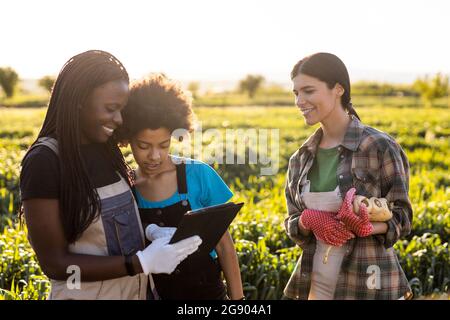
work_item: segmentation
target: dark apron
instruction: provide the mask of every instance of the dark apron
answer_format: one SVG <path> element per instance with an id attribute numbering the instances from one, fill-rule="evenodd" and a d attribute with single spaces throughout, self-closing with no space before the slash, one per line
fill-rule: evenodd
<path id="1" fill-rule="evenodd" d="M 221 268 L 217 258 L 213 259 L 208 252 L 197 251 L 181 262 L 172 274 L 152 274 L 159 297 L 164 300 L 190 300 L 205 299 L 218 300 L 225 299 L 226 295 L 226 289 L 221 277 Z M 155 224 L 162 227 L 177 227 L 184 214 L 191 209 L 187 196 L 188 191 L 186 180 L 186 166 L 184 162 L 176 164 L 178 193 L 180 197 L 180 201 L 172 205 L 162 208 L 139 208 L 140 215 L 144 230 L 150 224 Z"/>

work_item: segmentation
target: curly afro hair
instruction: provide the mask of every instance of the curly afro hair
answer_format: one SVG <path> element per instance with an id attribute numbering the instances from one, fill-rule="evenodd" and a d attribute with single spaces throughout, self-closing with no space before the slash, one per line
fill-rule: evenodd
<path id="1" fill-rule="evenodd" d="M 118 138 L 121 140 L 129 140 L 142 130 L 148 129 L 155 130 L 161 128 L 165 128 L 172 132 L 177 129 L 184 129 L 192 133 L 194 114 L 192 108 L 192 98 L 188 93 L 183 91 L 179 85 L 162 74 L 154 74 L 147 78 L 131 83 L 130 96 L 127 104 L 122 112 L 123 121 L 123 125 L 118 131 Z"/>

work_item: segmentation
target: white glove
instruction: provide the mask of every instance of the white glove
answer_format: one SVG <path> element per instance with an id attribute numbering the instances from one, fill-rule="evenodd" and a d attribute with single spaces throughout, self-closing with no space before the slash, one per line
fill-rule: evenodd
<path id="1" fill-rule="evenodd" d="M 175 232 L 177 228 L 173 227 L 159 227 L 159 226 L 155 224 L 151 224 L 146 227 L 145 232 L 146 237 L 148 240 L 153 242 L 154 240 L 167 237 L 172 238 L 172 237 Z"/>
<path id="2" fill-rule="evenodd" d="M 150 273 L 158 274 L 159 273 L 164 273 L 169 274 L 173 272 L 180 262 L 184 260 L 189 255 L 195 252 L 198 248 L 202 241 L 199 236 L 193 236 L 173 244 L 169 244 L 170 238 L 168 237 L 156 239 L 142 251 L 138 251 L 136 254 L 138 257 L 144 273 L 147 275 Z"/>

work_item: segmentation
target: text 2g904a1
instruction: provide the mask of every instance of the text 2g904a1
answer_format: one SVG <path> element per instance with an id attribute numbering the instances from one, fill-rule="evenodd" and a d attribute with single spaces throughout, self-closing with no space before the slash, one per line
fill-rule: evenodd
<path id="1" fill-rule="evenodd" d="M 243 315 L 241 314 L 250 315 L 270 315 L 271 313 L 271 305 L 249 305 L 243 304 L 235 305 L 231 304 L 229 305 L 223 305 L 221 306 L 222 310 L 221 314 L 224 315 Z"/>

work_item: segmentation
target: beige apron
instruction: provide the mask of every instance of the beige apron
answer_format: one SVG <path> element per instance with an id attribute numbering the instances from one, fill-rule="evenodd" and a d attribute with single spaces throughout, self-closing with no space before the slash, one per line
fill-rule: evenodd
<path id="1" fill-rule="evenodd" d="M 101 256 L 123 256 L 144 248 L 144 235 L 137 206 L 128 184 L 120 175 L 120 181 L 97 189 L 102 209 L 99 215 L 75 243 L 69 245 L 69 252 L 74 253 Z M 68 281 L 51 280 L 51 290 L 48 299 L 78 299 L 82 300 L 103 299 L 126 300 L 147 300 L 147 285 L 149 278 L 142 273 L 131 277 L 127 276 L 109 280 L 89 282 L 81 282 L 78 289 L 71 275 L 75 275 L 73 271 L 68 273 L 69 277 Z M 50 138 L 40 138 L 33 148 L 38 145 L 45 145 L 58 154 L 57 140 Z"/>
<path id="2" fill-rule="evenodd" d="M 340 247 L 331 246 L 317 239 L 316 240 L 316 249 L 313 260 L 313 265 L 311 277 L 311 285 L 308 300 L 332 300 L 333 298 L 342 262 L 346 249 L 346 244 Z M 310 192 L 310 181 L 307 180 L 302 193 L 302 198 L 307 208 L 324 211 L 337 212 L 342 204 L 342 200 L 338 185 L 334 191 L 326 192 Z M 324 257 L 328 253 L 328 260 L 324 264 Z"/>
<path id="3" fill-rule="evenodd" d="M 313 266 L 311 278 L 311 285 L 308 300 L 333 300 L 334 294 L 343 259 L 347 249 L 347 243 L 340 247 L 331 246 L 321 241 L 316 239 L 316 249 L 313 260 Z M 310 188 L 310 182 L 308 179 L 302 195 L 305 204 L 308 209 L 314 209 L 324 211 L 337 212 L 340 208 L 343 202 L 339 191 L 339 185 L 334 191 L 328 192 L 309 192 Z M 324 264 L 324 256 L 328 256 L 327 262 Z M 405 300 L 404 295 L 397 300 Z"/>

